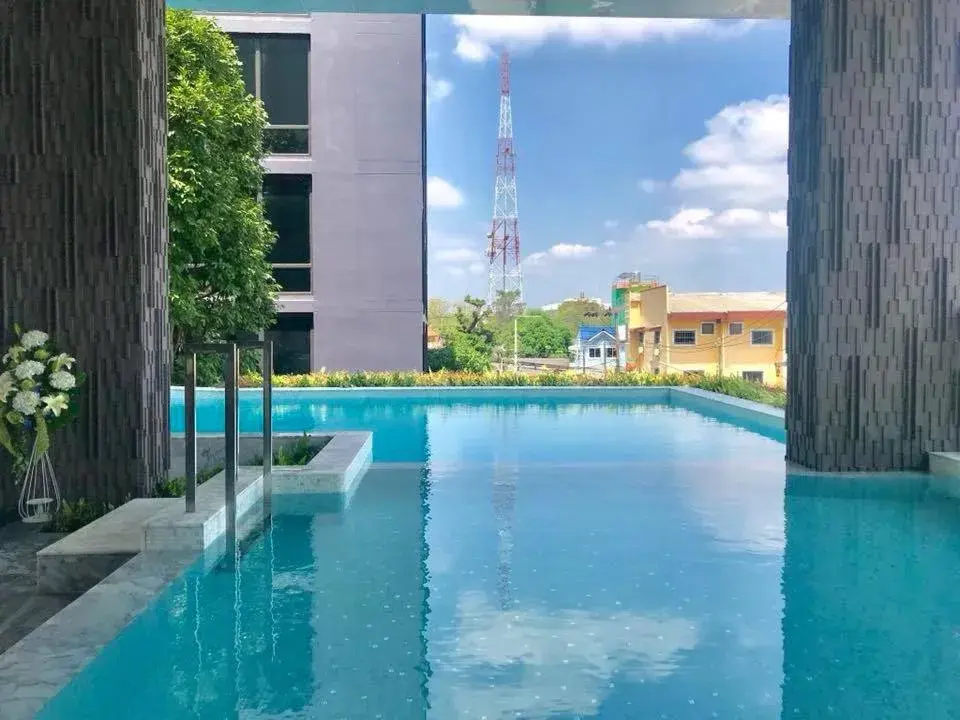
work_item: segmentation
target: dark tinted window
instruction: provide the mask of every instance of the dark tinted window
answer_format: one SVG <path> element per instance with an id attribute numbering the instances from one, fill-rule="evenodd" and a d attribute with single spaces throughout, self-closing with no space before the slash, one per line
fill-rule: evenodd
<path id="1" fill-rule="evenodd" d="M 310 263 L 310 203 L 311 179 L 309 175 L 264 175 L 263 191 L 265 215 L 277 233 L 277 241 L 268 259 L 273 263 Z"/>
<path id="2" fill-rule="evenodd" d="M 309 38 L 298 36 L 262 36 L 260 40 L 261 60 L 260 92 L 268 115 L 268 122 L 273 125 L 308 125 L 308 82 Z"/>
<path id="3" fill-rule="evenodd" d="M 274 372 L 278 374 L 295 374 L 306 373 L 310 371 L 310 340 L 313 327 L 313 315 L 308 313 L 283 313 L 278 315 L 276 324 L 267 333 L 267 337 L 274 342 Z"/>
<path id="4" fill-rule="evenodd" d="M 241 70 L 247 92 L 252 95 L 256 96 L 255 71 L 256 40 L 253 36 L 241 35 L 233 35 L 232 38 L 236 46 L 238 58 L 241 63 Z"/>
<path id="5" fill-rule="evenodd" d="M 288 268 L 275 266 L 273 269 L 273 274 L 276 281 L 280 286 L 281 290 L 287 292 L 309 292 L 311 288 L 310 268 Z"/>

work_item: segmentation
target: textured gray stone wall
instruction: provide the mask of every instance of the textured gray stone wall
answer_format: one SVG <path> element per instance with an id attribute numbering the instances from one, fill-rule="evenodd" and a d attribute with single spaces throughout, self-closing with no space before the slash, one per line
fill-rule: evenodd
<path id="1" fill-rule="evenodd" d="M 960 450 L 960 213 L 960 0 L 794 0 L 792 5 L 788 285 L 789 309 L 789 401 L 786 415 L 788 460 L 823 471 L 904 469 L 923 466 L 926 450 Z"/>
<path id="2" fill-rule="evenodd" d="M 163 0 L 4 0 L 0 5 L 0 332 L 6 345 L 14 322 L 51 332 L 57 341 L 76 356 L 88 379 L 78 420 L 55 437 L 52 458 L 66 494 L 114 500 L 149 492 L 168 464 L 170 348 L 168 344 L 165 144 L 166 122 Z M 0 468 L 0 505 L 15 504 L 7 472 Z"/>

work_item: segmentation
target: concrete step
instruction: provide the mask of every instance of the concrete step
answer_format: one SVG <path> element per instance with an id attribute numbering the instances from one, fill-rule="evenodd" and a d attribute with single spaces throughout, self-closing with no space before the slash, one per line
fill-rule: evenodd
<path id="1" fill-rule="evenodd" d="M 37 587 L 40 592 L 74 594 L 83 593 L 141 551 L 143 540 L 143 526 L 154 516 L 177 505 L 183 506 L 183 499 L 160 498 L 154 499 L 134 499 L 85 526 L 37 552 Z"/>

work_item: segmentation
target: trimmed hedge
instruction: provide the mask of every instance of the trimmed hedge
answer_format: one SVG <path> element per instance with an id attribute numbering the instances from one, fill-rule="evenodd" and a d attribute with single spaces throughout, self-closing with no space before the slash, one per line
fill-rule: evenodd
<path id="1" fill-rule="evenodd" d="M 582 386 L 594 387 L 685 386 L 724 394 L 781 408 L 786 405 L 786 391 L 782 388 L 767 386 L 733 377 L 723 377 L 673 374 L 659 375 L 633 371 L 610 372 L 605 376 L 587 375 L 572 371 L 550 372 L 531 374 L 492 371 L 481 373 L 440 371 L 427 373 L 409 372 L 337 372 L 294 375 L 276 375 L 273 379 L 274 387 L 329 388 L 418 387 L 469 387 L 524 386 L 537 387 Z M 262 386 L 262 376 L 255 374 L 246 374 L 240 379 L 244 387 Z"/>

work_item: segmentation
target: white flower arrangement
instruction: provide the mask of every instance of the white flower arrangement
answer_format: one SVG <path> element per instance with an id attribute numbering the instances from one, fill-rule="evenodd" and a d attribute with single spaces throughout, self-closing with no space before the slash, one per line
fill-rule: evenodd
<path id="1" fill-rule="evenodd" d="M 17 340 L 0 358 L 0 446 L 12 455 L 18 470 L 22 470 L 26 458 L 32 453 L 39 456 L 48 451 L 50 442 L 50 432 L 68 421 L 76 410 L 75 394 L 85 377 L 74 370 L 75 358 L 54 348 L 47 333 L 37 330 L 22 331 L 15 325 Z"/>

